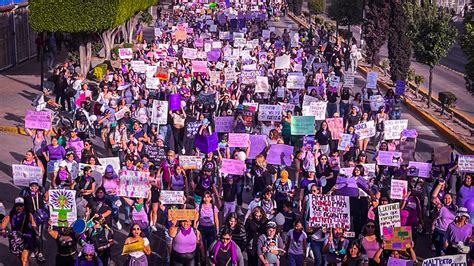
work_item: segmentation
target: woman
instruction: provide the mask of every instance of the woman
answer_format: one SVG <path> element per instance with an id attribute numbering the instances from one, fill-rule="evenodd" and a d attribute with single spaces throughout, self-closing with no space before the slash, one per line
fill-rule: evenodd
<path id="1" fill-rule="evenodd" d="M 350 113 L 345 117 L 345 123 L 344 127 L 346 131 L 347 131 L 349 127 L 354 126 L 360 122 L 361 118 L 359 114 L 359 111 L 357 106 L 352 106 Z"/>
<path id="2" fill-rule="evenodd" d="M 196 208 L 198 215 L 198 229 L 202 235 L 202 239 L 206 253 L 211 243 L 215 241 L 217 236 L 217 232 L 219 229 L 219 220 L 218 213 L 219 211 L 217 207 L 213 204 L 212 199 L 212 193 L 209 191 L 205 191 L 203 198 L 200 204 Z"/>
<path id="3" fill-rule="evenodd" d="M 274 197 L 277 204 L 277 209 L 280 213 L 282 210 L 282 206 L 284 202 L 289 201 L 291 202 L 293 200 L 295 189 L 292 182 L 289 178 L 289 174 L 287 170 L 282 170 L 280 174 L 280 178 L 277 179 L 273 185 L 274 189 Z"/>
<path id="4" fill-rule="evenodd" d="M 266 225 L 266 232 L 258 237 L 257 248 L 257 254 L 259 258 L 259 265 L 280 266 L 280 256 L 285 255 L 284 245 L 283 241 L 280 236 L 276 233 L 277 225 L 274 221 L 269 221 Z"/>
<path id="5" fill-rule="evenodd" d="M 169 150 L 166 155 L 166 159 L 162 160 L 160 166 L 159 170 L 158 168 L 157 176 L 162 176 L 161 180 L 164 188 L 168 190 L 170 190 L 171 186 L 171 177 L 176 174 L 176 170 L 179 165 L 179 162 L 177 158 L 176 160 L 176 154 L 173 150 Z"/>
<path id="6" fill-rule="evenodd" d="M 330 150 L 330 144 L 332 140 L 331 132 L 328 128 L 328 125 L 326 121 L 323 121 L 321 124 L 320 129 L 316 132 L 315 139 L 320 146 L 321 153 L 327 155 L 329 154 Z"/>
<path id="7" fill-rule="evenodd" d="M 102 266 L 104 265 L 101 259 L 96 255 L 94 246 L 91 244 L 85 244 L 82 249 L 82 253 L 76 260 L 74 264 L 74 266 Z"/>
<path id="8" fill-rule="evenodd" d="M 246 244 L 247 240 L 246 232 L 244 226 L 239 220 L 239 219 L 238 215 L 234 212 L 228 215 L 226 219 L 225 224 L 221 226 L 220 232 L 219 234 L 222 238 L 224 230 L 226 229 L 230 230 L 231 236 L 232 234 L 232 239 L 240 248 L 242 250 L 246 248 Z"/>
<path id="9" fill-rule="evenodd" d="M 422 225 L 423 221 L 422 212 L 422 207 L 419 198 L 412 194 L 411 188 L 408 188 L 408 192 L 403 197 L 400 214 L 401 222 L 401 226 L 411 226 L 412 232 L 413 242 L 416 243 L 417 237 L 417 228 Z"/>
<path id="10" fill-rule="evenodd" d="M 50 135 L 44 132 L 46 131 L 39 129 L 35 130 L 34 132 L 30 129 L 26 128 L 25 130 L 30 137 L 31 135 L 32 141 L 32 149 L 34 153 L 36 156 L 36 158 L 40 160 L 44 169 L 47 165 L 47 161 L 43 153 L 44 148 L 48 145 L 46 140 L 46 136 Z M 44 171 L 43 176 L 42 184 L 43 188 L 46 183 L 47 171 Z"/>
<path id="11" fill-rule="evenodd" d="M 48 232 L 53 239 L 55 239 L 56 245 L 57 246 L 56 263 L 55 265 L 74 265 L 75 258 L 77 251 L 78 238 L 76 236 L 73 231 L 71 227 L 62 227 L 59 231 L 53 230 L 50 219 L 50 227 L 48 227 Z"/>
<path id="12" fill-rule="evenodd" d="M 41 160 L 39 160 L 36 156 L 34 151 L 32 150 L 28 150 L 25 155 L 25 157 L 21 162 L 22 165 L 35 166 L 40 167 L 43 175 L 45 172 L 44 166 Z"/>
<path id="13" fill-rule="evenodd" d="M 384 131 L 385 127 L 384 126 L 384 122 L 389 120 L 389 118 L 387 114 L 385 113 L 385 109 L 383 106 L 379 108 L 378 112 L 375 116 L 376 136 L 375 134 L 374 144 L 377 148 L 384 138 Z"/>
<path id="14" fill-rule="evenodd" d="M 99 221 L 108 225 L 108 226 L 111 225 L 111 221 L 110 216 L 112 213 L 112 211 L 108 204 L 106 204 L 105 199 L 105 190 L 103 187 L 99 187 L 95 192 L 95 196 L 92 202 L 87 206 L 86 213 L 87 220 L 93 218 Z"/>
<path id="15" fill-rule="evenodd" d="M 464 205 L 466 201 L 474 199 L 474 186 L 472 186 L 472 178 L 471 174 L 466 174 L 462 185 L 458 191 L 457 194 L 456 202 L 458 206 L 466 206 Z"/>
<path id="16" fill-rule="evenodd" d="M 222 232 L 220 239 L 212 243 L 209 249 L 208 256 L 210 260 L 212 266 L 227 265 L 240 266 L 244 266 L 244 259 L 240 248 L 232 239 L 232 233 L 230 228 L 225 228 Z"/>
<path id="17" fill-rule="evenodd" d="M 119 208 L 121 204 L 120 199 L 117 195 L 119 188 L 120 183 L 120 179 L 111 165 L 107 165 L 104 174 L 102 178 L 102 186 L 105 190 L 106 195 L 105 196 L 105 200 L 107 204 L 111 207 L 112 211 L 112 217 L 115 225 L 119 231 L 122 227 L 119 221 Z"/>
<path id="18" fill-rule="evenodd" d="M 76 178 L 73 182 L 70 188 L 77 191 L 76 197 L 81 197 L 88 201 L 89 202 L 91 202 L 93 198 L 93 194 L 96 188 L 96 184 L 95 179 L 91 176 L 93 172 L 92 168 L 90 166 L 86 166 L 83 170 L 83 175 Z"/>
<path id="19" fill-rule="evenodd" d="M 299 190 L 299 195 L 300 203 L 299 201 L 300 212 L 305 209 L 303 205 L 305 201 L 305 197 L 311 193 L 311 185 L 317 183 L 316 174 L 314 166 L 309 168 L 306 176 L 300 181 Z"/>
<path id="20" fill-rule="evenodd" d="M 336 178 L 334 178 L 333 172 L 330 165 L 328 161 L 328 156 L 323 154 L 321 155 L 320 155 L 317 161 L 316 170 L 316 176 L 320 184 L 322 185 L 323 189 L 323 194 L 325 194 L 329 192 L 333 187 L 336 183 Z"/>
<path id="21" fill-rule="evenodd" d="M 359 135 L 358 141 L 358 145 L 360 153 L 361 152 L 365 152 L 367 149 L 367 148 L 370 138 L 365 138 L 361 139 Z M 364 123 L 369 121 L 369 117 L 368 113 L 364 112 L 361 117 L 359 122 L 357 123 Z"/>
<path id="22" fill-rule="evenodd" d="M 141 198 L 136 198 L 132 199 L 125 197 L 123 197 L 124 200 L 128 207 L 129 205 L 131 209 L 131 213 L 132 223 L 134 224 L 138 224 L 142 230 L 142 233 L 148 235 L 149 231 L 148 230 L 149 220 L 148 222 L 147 207 L 149 207 L 145 203 L 145 199 Z M 126 216 L 127 220 L 128 216 Z M 127 221 L 124 222 L 127 223 Z"/>
<path id="23" fill-rule="evenodd" d="M 81 163 L 87 163 L 87 160 L 92 157 L 95 158 L 96 162 L 98 162 L 98 157 L 97 153 L 93 147 L 93 144 L 91 140 L 90 139 L 86 139 L 85 141 L 84 139 L 84 148 L 81 153 Z"/>
<path id="24" fill-rule="evenodd" d="M 323 253 L 325 254 L 325 259 L 329 266 L 334 266 L 341 262 L 347 252 L 347 249 L 349 244 L 349 240 L 344 237 L 344 229 L 339 227 L 333 228 L 335 229 L 330 229 L 330 233 L 328 238 L 325 242 L 323 249 Z"/>
<path id="25" fill-rule="evenodd" d="M 434 230 L 432 236 L 432 242 L 435 248 L 436 256 L 442 256 L 442 252 L 445 252 L 443 245 L 444 245 L 444 238 L 447 229 L 450 224 L 455 220 L 455 216 L 457 207 L 454 205 L 451 193 L 446 193 L 443 198 L 442 204 L 438 200 L 439 204 L 436 204 L 437 216 L 434 221 Z"/>
<path id="26" fill-rule="evenodd" d="M 49 181 L 53 179 L 54 171 L 54 163 L 57 161 L 61 160 L 65 157 L 66 153 L 64 147 L 58 144 L 58 139 L 55 137 L 51 137 L 51 144 L 48 145 L 44 147 L 43 151 L 43 155 L 45 158 L 47 162 L 47 172 L 50 180 L 46 180 Z M 48 182 L 44 185 L 45 189 L 49 189 L 49 182 Z"/>
<path id="27" fill-rule="evenodd" d="M 291 127 L 292 117 L 292 113 L 291 111 L 287 111 L 282 122 L 282 136 L 285 144 L 290 145 L 291 137 Z"/>
<path id="28" fill-rule="evenodd" d="M 457 210 L 455 219 L 448 227 L 446 231 L 445 238 L 444 247 L 446 250 L 446 255 L 450 255 L 463 254 L 469 253 L 470 240 L 472 235 L 472 224 L 467 222 L 470 218 L 467 208 L 461 207 Z"/>
<path id="29" fill-rule="evenodd" d="M 173 238 L 172 244 L 172 248 L 170 256 L 170 266 L 195 265 L 195 254 L 199 245 L 202 246 L 201 237 L 200 233 L 191 226 L 191 220 L 183 220 L 178 227 L 177 221 L 171 221 L 172 225 L 168 231 L 170 237 Z"/>
<path id="30" fill-rule="evenodd" d="M 275 177 L 276 172 L 273 166 L 267 164 L 265 157 L 261 153 L 255 157 L 255 165 L 251 169 L 250 173 L 253 178 L 253 189 L 252 193 L 255 198 L 256 193 L 260 192 L 261 193 L 267 186 L 271 186 Z"/>
<path id="31" fill-rule="evenodd" d="M 173 123 L 172 129 L 174 138 L 175 152 L 178 153 L 182 151 L 184 155 L 184 149 L 183 142 L 184 138 L 185 128 L 186 113 L 185 113 L 183 108 L 179 109 L 181 110 L 171 111 L 170 110 L 170 115 L 172 119 Z"/>
<path id="32" fill-rule="evenodd" d="M 305 254 L 306 254 L 307 240 L 307 236 L 303 229 L 304 229 L 303 222 L 300 220 L 296 220 L 294 223 L 294 228 L 288 231 L 286 242 L 286 246 L 285 250 L 289 255 L 289 266 L 296 266 L 303 265 L 306 259 Z"/>
<path id="33" fill-rule="evenodd" d="M 350 243 L 348 248 L 349 252 L 344 258 L 342 264 L 344 266 L 369 266 L 368 261 L 365 256 L 361 254 L 361 248 L 357 241 L 354 241 Z"/>
<path id="34" fill-rule="evenodd" d="M 247 247 L 248 265 L 257 265 L 259 260 L 257 253 L 258 248 L 257 243 L 258 238 L 260 235 L 265 233 L 265 227 L 267 220 L 265 213 L 261 207 L 258 206 L 253 209 L 249 219 L 246 220 L 245 225 L 245 229 L 247 236 Z"/>
<path id="35" fill-rule="evenodd" d="M 140 225 L 135 223 L 131 227 L 129 234 L 124 243 L 124 245 L 130 245 L 139 242 L 143 242 L 143 250 L 129 252 L 127 261 L 128 261 L 127 265 L 132 266 L 147 266 L 148 264 L 147 256 L 151 254 L 151 249 L 149 240 L 144 235 L 141 230 Z"/>
<path id="36" fill-rule="evenodd" d="M 364 235 L 360 241 L 363 252 L 367 257 L 369 260 L 369 264 L 371 265 L 375 265 L 377 264 L 373 259 L 376 253 L 381 247 L 381 245 L 378 240 L 376 234 L 375 236 L 376 228 L 376 224 L 373 220 L 369 220 L 366 224 L 363 234 Z"/>
<path id="37" fill-rule="evenodd" d="M 65 160 L 61 160 L 58 165 L 58 170 L 56 174 L 57 175 L 54 175 L 51 183 L 51 187 L 54 189 L 70 189 L 72 182 L 72 176 L 69 171 L 67 166 L 67 162 Z"/>

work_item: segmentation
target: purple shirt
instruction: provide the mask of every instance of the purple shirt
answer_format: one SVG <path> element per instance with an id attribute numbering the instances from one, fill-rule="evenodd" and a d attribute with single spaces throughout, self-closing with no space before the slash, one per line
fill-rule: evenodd
<path id="1" fill-rule="evenodd" d="M 458 206 L 464 206 L 464 203 L 468 200 L 474 198 L 474 186 L 467 187 L 467 186 L 463 184 L 457 194 L 457 202 L 456 202 Z"/>
<path id="2" fill-rule="evenodd" d="M 448 242 L 450 244 L 454 244 L 460 241 L 466 244 L 469 242 L 469 239 L 472 234 L 472 224 L 466 223 L 463 227 L 459 227 L 454 224 L 456 223 L 451 223 L 448 227 L 446 232 L 445 234 L 445 238 Z"/>
<path id="3" fill-rule="evenodd" d="M 56 147 L 54 147 L 50 144 L 45 147 L 43 151 L 46 152 L 48 152 L 50 161 L 51 160 L 61 160 L 65 157 L 66 153 L 66 152 L 63 146 L 59 145 Z"/>
<path id="4" fill-rule="evenodd" d="M 447 207 L 443 206 L 440 210 L 439 216 L 438 217 L 435 222 L 435 228 L 442 231 L 446 231 L 449 225 L 450 224 L 454 221 L 455 217 L 455 213 L 451 212 Z"/>

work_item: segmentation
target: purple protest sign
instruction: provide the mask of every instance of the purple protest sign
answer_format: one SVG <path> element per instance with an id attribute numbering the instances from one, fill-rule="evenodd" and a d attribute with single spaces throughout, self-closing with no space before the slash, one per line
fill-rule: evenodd
<path id="1" fill-rule="evenodd" d="M 304 136 L 303 139 L 303 147 L 304 147 L 306 151 L 312 151 L 315 143 L 315 136 Z"/>
<path id="2" fill-rule="evenodd" d="M 181 95 L 179 94 L 170 94 L 169 97 L 169 101 L 168 99 L 169 105 L 169 110 L 180 110 L 181 108 Z"/>
<path id="3" fill-rule="evenodd" d="M 289 145 L 279 144 L 273 144 L 275 145 L 271 145 L 266 159 L 268 163 L 276 165 L 282 165 L 291 166 L 292 162 L 291 156 L 293 152 L 294 147 Z"/>
<path id="4" fill-rule="evenodd" d="M 416 129 L 404 129 L 402 132 L 402 137 L 411 138 L 416 138 L 418 134 L 417 133 Z"/>
<path id="5" fill-rule="evenodd" d="M 195 46 L 199 48 L 202 48 L 204 45 L 204 39 L 202 38 L 196 38 L 194 42 Z"/>
<path id="6" fill-rule="evenodd" d="M 207 53 L 208 62 L 209 61 L 211 62 L 215 62 L 219 61 L 220 56 L 221 52 L 220 49 L 213 49 Z"/>
<path id="7" fill-rule="evenodd" d="M 204 153 L 208 153 L 217 150 L 218 146 L 218 137 L 216 132 L 215 132 L 208 136 L 205 136 L 197 134 L 195 137 L 195 145 L 198 149 Z"/>
<path id="8" fill-rule="evenodd" d="M 263 152 L 267 146 L 266 140 L 267 136 L 265 135 L 250 135 L 250 143 L 251 143 L 250 147 L 250 151 L 248 157 L 248 159 L 255 159 L 255 157 Z"/>
<path id="9" fill-rule="evenodd" d="M 396 91 L 395 89 L 396 95 L 403 95 L 405 91 L 406 83 L 406 81 L 402 80 L 397 80 L 396 83 Z"/>
<path id="10" fill-rule="evenodd" d="M 234 123 L 234 117 L 232 116 L 227 116 L 223 117 L 215 117 L 214 119 L 215 127 L 215 131 L 219 133 L 226 133 L 231 132 L 233 131 Z"/>
<path id="11" fill-rule="evenodd" d="M 25 128 L 29 128 L 38 129 L 48 130 L 51 129 L 51 112 L 47 111 L 34 111 L 28 110 L 26 111 L 25 120 Z"/>

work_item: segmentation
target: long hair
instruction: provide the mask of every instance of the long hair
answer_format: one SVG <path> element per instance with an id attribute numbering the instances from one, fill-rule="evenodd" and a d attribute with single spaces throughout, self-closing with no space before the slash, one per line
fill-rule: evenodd
<path id="1" fill-rule="evenodd" d="M 255 214 L 258 212 L 260 212 L 262 216 L 261 221 L 266 223 L 267 219 L 265 212 L 262 207 L 258 206 L 256 206 L 252 211 L 250 216 L 249 219 L 255 220 Z"/>
<path id="2" fill-rule="evenodd" d="M 130 230 L 128 234 L 128 237 L 133 237 L 133 227 L 137 226 L 139 227 L 141 231 L 140 230 L 140 234 L 139 236 L 143 238 L 144 236 L 145 238 L 145 236 L 142 230 L 140 225 L 137 223 L 133 223 L 130 228 Z"/>

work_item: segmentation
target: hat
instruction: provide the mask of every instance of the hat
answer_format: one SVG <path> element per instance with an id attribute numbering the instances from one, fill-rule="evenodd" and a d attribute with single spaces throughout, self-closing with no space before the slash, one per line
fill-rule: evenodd
<path id="1" fill-rule="evenodd" d="M 114 171 L 113 166 L 109 164 L 109 165 L 106 166 L 105 173 L 114 173 Z"/>
<path id="2" fill-rule="evenodd" d="M 456 217 L 461 217 L 463 216 L 469 219 L 470 218 L 467 208 L 463 207 L 459 207 L 456 213 Z"/>
<path id="3" fill-rule="evenodd" d="M 164 141 L 164 137 L 160 134 L 156 136 L 156 140 L 160 140 Z"/>
<path id="4" fill-rule="evenodd" d="M 67 162 L 65 160 L 61 160 L 59 163 L 59 167 L 67 167 Z"/>
<path id="5" fill-rule="evenodd" d="M 83 248 L 82 252 L 84 253 L 88 253 L 88 254 L 92 253 L 93 254 L 95 253 L 95 249 L 93 245 L 91 244 L 85 244 L 83 247 Z"/>
<path id="6" fill-rule="evenodd" d="M 29 185 L 33 185 L 34 184 L 39 185 L 39 181 L 35 179 L 31 179 L 33 180 L 30 180 Z"/>
<path id="7" fill-rule="evenodd" d="M 15 199 L 14 203 L 17 204 L 24 204 L 24 199 L 22 197 L 19 197 L 15 198 Z"/>
<path id="8" fill-rule="evenodd" d="M 140 104 L 146 105 L 144 104 L 146 104 L 146 100 L 140 100 Z"/>
<path id="9" fill-rule="evenodd" d="M 287 182 L 288 180 L 289 174 L 287 170 L 282 170 L 280 174 L 281 178 L 283 182 Z"/>
<path id="10" fill-rule="evenodd" d="M 271 228 L 276 229 L 277 225 L 275 222 L 271 221 L 269 221 L 266 226 L 267 229 Z"/>

